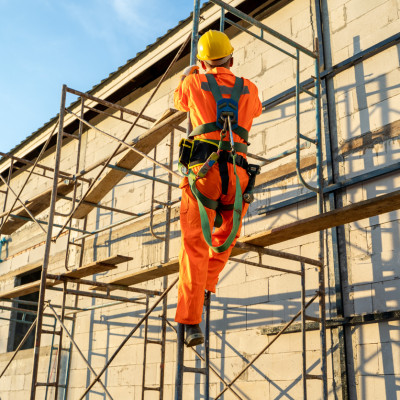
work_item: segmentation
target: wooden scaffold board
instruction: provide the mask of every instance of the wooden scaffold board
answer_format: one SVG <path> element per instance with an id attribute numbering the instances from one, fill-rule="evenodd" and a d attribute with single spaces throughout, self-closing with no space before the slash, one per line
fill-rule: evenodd
<path id="1" fill-rule="evenodd" d="M 382 214 L 400 209 L 400 191 L 394 192 L 363 201 L 338 209 L 301 220 L 246 237 L 240 238 L 240 242 L 257 246 L 264 247 L 272 245 L 313 233 Z M 140 283 L 175 273 L 179 271 L 179 264 L 178 259 L 174 259 L 166 263 L 145 269 L 144 271 L 133 272 L 121 277 L 106 281 L 105 283 L 128 286 Z M 235 256 L 246 253 L 248 251 L 235 246 L 230 256 Z M 90 289 L 98 290 L 106 290 L 97 286 Z"/>
<path id="2" fill-rule="evenodd" d="M 25 204 L 26 208 L 30 211 L 33 216 L 36 216 L 45 210 L 49 207 L 52 191 L 52 187 L 44 192 L 36 196 L 29 200 Z M 29 221 L 17 218 L 10 216 L 2 228 L 0 233 L 6 235 L 10 235 Z M 58 184 L 57 189 L 57 194 L 63 196 L 64 196 L 71 192 L 74 188 L 75 182 L 64 183 L 63 181 Z M 11 213 L 22 217 L 29 218 L 30 217 L 26 210 L 21 206 L 20 206 Z M 8 211 L 1 213 L 0 217 L 7 215 Z"/>
<path id="3" fill-rule="evenodd" d="M 72 270 L 62 274 L 61 276 L 73 278 L 83 278 L 95 274 L 108 271 L 117 268 L 117 264 L 132 260 L 132 257 L 130 257 L 119 255 L 118 255 L 90 263 L 77 269 Z M 19 297 L 39 291 L 40 287 L 40 280 L 37 281 L 18 286 L 8 291 L 0 293 L 0 299 L 5 298 L 9 299 Z M 46 284 L 46 287 L 51 287 L 62 283 L 62 281 L 49 280 Z"/>
<path id="4" fill-rule="evenodd" d="M 186 113 L 170 109 L 165 112 L 162 118 L 155 123 L 155 125 L 135 140 L 132 146 L 141 152 L 147 154 L 156 147 L 159 143 L 164 138 L 186 118 Z M 86 201 L 95 204 L 99 203 L 127 174 L 121 170 L 110 169 L 106 173 L 94 186 L 85 198 Z M 115 166 L 131 170 L 144 158 L 133 150 L 128 150 L 118 161 Z M 72 217 L 80 219 L 85 217 L 95 206 L 87 204 L 81 204 L 74 213 Z"/>

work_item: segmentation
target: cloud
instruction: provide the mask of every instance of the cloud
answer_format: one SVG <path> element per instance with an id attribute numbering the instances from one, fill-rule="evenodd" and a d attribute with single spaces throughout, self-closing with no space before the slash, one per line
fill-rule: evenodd
<path id="1" fill-rule="evenodd" d="M 145 18 L 141 17 L 141 1 L 129 0 L 111 0 L 111 4 L 115 12 L 120 19 L 125 22 L 129 24 L 139 24 L 143 26 Z"/>

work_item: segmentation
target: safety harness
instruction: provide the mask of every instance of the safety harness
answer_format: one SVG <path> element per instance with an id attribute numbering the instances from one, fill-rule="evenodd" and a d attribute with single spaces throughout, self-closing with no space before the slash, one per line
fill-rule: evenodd
<path id="1" fill-rule="evenodd" d="M 207 123 L 196 127 L 189 136 L 190 139 L 203 134 L 220 130 L 221 134 L 220 140 L 200 139 L 188 140 L 183 138 L 180 144 L 182 154 L 185 150 L 187 155 L 190 147 L 190 153 L 186 166 L 180 153 L 181 172 L 188 177 L 189 185 L 193 194 L 197 201 L 199 209 L 203 234 L 207 243 L 213 251 L 218 253 L 226 251 L 230 246 L 235 238 L 241 222 L 242 206 L 243 198 L 239 179 L 236 169 L 236 165 L 248 169 L 248 165 L 246 159 L 235 153 L 239 152 L 247 154 L 248 140 L 248 131 L 238 125 L 238 103 L 243 91 L 244 81 L 240 78 L 236 78 L 230 98 L 224 98 L 213 74 L 206 74 L 207 83 L 216 102 L 217 112 L 216 122 Z M 216 162 L 218 162 L 222 185 L 222 193 L 226 194 L 228 189 L 229 181 L 227 162 L 232 162 L 236 181 L 235 199 L 233 204 L 224 205 L 217 201 L 209 198 L 202 194 L 196 187 L 196 181 L 204 177 Z M 231 231 L 224 243 L 219 246 L 213 246 L 210 226 L 207 213 L 205 208 L 213 209 L 217 212 L 214 224 L 218 228 L 222 223 L 222 217 L 219 210 L 233 210 L 233 223 Z M 234 142 L 232 130 L 233 131 L 247 143 Z M 193 171 L 193 167 L 203 165 L 196 175 Z M 229 132 L 229 141 L 223 140 Z"/>

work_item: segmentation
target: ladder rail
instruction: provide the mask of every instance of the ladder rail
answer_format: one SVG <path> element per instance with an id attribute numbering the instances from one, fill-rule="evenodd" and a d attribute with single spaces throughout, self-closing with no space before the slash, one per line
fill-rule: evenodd
<path id="1" fill-rule="evenodd" d="M 66 86 L 63 85 L 61 100 L 59 122 L 59 128 L 57 136 L 57 140 L 55 161 L 53 183 L 49 212 L 49 218 L 43 262 L 40 287 L 37 320 L 35 335 L 35 343 L 33 357 L 31 392 L 30 400 L 35 400 L 36 396 L 36 387 L 38 372 L 41 337 L 41 333 L 43 321 L 43 314 L 45 297 L 46 283 L 46 277 L 50 259 L 50 249 L 52 241 L 52 235 L 54 219 L 56 198 L 57 196 L 57 185 L 61 159 L 61 150 L 62 146 L 64 113 L 66 98 Z"/>

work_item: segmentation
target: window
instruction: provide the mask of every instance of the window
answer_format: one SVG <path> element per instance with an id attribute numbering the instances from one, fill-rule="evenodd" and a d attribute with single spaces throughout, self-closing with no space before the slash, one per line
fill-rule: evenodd
<path id="1" fill-rule="evenodd" d="M 28 314 L 18 311 L 14 311 L 11 315 L 10 331 L 8 345 L 8 351 L 14 351 L 18 346 L 29 329 L 36 316 L 35 314 Z M 41 274 L 41 268 L 28 273 L 20 275 L 16 278 L 16 287 L 22 285 L 40 280 Z M 39 299 L 39 292 L 35 292 L 30 294 L 25 295 L 18 298 L 20 300 L 35 302 L 37 303 Z M 35 335 L 33 331 L 29 336 L 27 340 L 21 348 L 22 349 L 34 348 L 34 339 Z M 14 303 L 14 307 L 23 308 L 23 309 L 37 311 L 37 305 L 32 305 L 20 303 L 16 301 Z"/>

